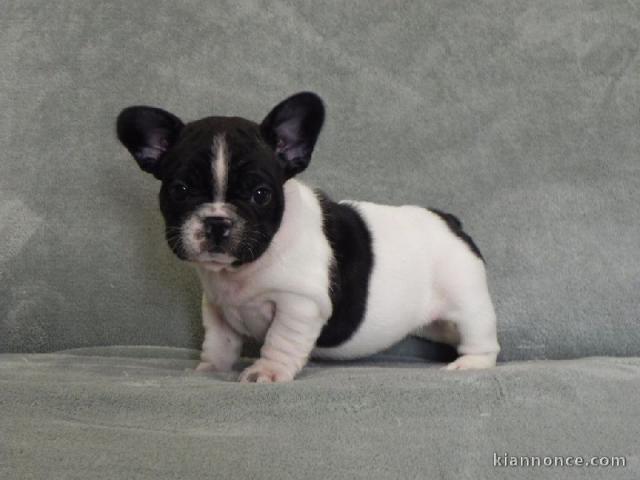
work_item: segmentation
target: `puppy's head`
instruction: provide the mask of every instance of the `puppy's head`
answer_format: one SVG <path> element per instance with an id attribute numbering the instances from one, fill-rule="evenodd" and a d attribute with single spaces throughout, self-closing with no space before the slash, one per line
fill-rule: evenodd
<path id="1" fill-rule="evenodd" d="M 181 259 L 202 264 L 214 270 L 230 265 L 236 266 L 256 260 L 268 247 L 279 227 L 284 209 L 283 184 L 290 178 L 306 169 L 324 120 L 324 108 L 321 99 L 313 93 L 302 92 L 283 101 L 274 108 L 260 124 L 238 117 L 209 117 L 185 124 L 175 115 L 155 107 L 131 106 L 122 111 L 117 120 L 117 136 L 141 168 L 161 180 L 160 207 L 166 223 L 166 238 L 171 249 Z"/>

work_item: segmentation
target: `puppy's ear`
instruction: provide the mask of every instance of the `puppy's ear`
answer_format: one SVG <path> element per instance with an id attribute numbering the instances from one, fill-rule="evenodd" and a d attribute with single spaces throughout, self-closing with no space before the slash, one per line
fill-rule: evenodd
<path id="1" fill-rule="evenodd" d="M 132 155 L 142 170 L 152 174 L 157 178 L 160 178 L 159 164 L 162 156 L 175 142 L 184 125 L 182 121 L 174 115 L 159 108 L 143 106 L 132 106 L 122 110 L 117 119 L 117 137 Z"/>
<path id="2" fill-rule="evenodd" d="M 319 96 L 310 92 L 301 92 L 288 98 L 273 108 L 260 125 L 261 135 L 274 150 L 284 169 L 286 178 L 290 178 L 306 169 L 310 161 L 313 150 L 324 121 L 325 109 L 322 101 Z"/>

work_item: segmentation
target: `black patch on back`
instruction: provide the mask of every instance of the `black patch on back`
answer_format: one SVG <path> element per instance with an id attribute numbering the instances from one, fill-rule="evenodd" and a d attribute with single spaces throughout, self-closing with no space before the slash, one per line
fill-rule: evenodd
<path id="1" fill-rule="evenodd" d="M 319 347 L 336 347 L 348 340 L 356 332 L 364 318 L 368 296 L 369 281 L 374 261 L 371 235 L 359 212 L 353 206 L 333 202 L 321 192 L 316 191 L 324 215 L 323 229 L 333 251 L 335 261 L 331 268 L 330 274 L 331 278 L 330 295 L 333 307 L 333 312 L 315 344 Z"/>
<path id="2" fill-rule="evenodd" d="M 470 236 L 465 231 L 464 233 L 462 222 L 455 215 L 431 208 L 427 209 L 437 215 L 445 221 L 451 232 L 465 242 L 472 252 L 482 260 L 485 261 L 479 249 Z"/>

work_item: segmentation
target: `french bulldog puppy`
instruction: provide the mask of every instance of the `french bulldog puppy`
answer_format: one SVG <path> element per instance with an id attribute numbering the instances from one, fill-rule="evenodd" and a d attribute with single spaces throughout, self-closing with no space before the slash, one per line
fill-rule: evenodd
<path id="1" fill-rule="evenodd" d="M 159 198 L 168 244 L 177 257 L 194 265 L 203 287 L 202 312 L 205 335 L 198 371 L 229 371 L 239 357 L 243 339 L 250 337 L 262 342 L 261 357 L 239 375 L 242 382 L 290 382 L 312 356 L 336 359 L 360 358 L 383 350 L 412 333 L 456 346 L 459 356 L 447 369 L 470 369 L 494 367 L 499 350 L 494 310 L 487 286 L 485 267 L 480 251 L 453 215 L 417 206 L 391 206 L 355 201 L 336 202 L 294 178 L 307 168 L 326 114 L 322 100 L 314 93 L 304 92 L 291 96 L 273 108 L 259 124 L 243 118 L 214 116 L 184 124 L 177 116 L 158 108 L 137 105 L 122 110 L 117 120 L 117 136 L 142 169 L 161 181 Z"/>

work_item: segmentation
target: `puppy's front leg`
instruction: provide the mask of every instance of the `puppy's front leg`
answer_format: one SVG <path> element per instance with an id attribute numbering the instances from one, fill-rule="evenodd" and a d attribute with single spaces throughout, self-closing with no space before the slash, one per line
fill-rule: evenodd
<path id="1" fill-rule="evenodd" d="M 203 294 L 202 303 L 202 317 L 205 334 L 201 355 L 201 363 L 196 367 L 196 371 L 204 372 L 223 371 L 229 371 L 240 356 L 242 340 L 239 334 L 230 327 L 224 319 L 219 307 L 210 303 Z"/>
<path id="2" fill-rule="evenodd" d="M 285 300 L 276 303 L 276 312 L 275 317 L 267 333 L 264 344 L 261 350 L 261 358 L 241 373 L 239 380 L 244 383 L 253 382 L 261 383 L 284 382 L 291 381 L 307 362 L 309 356 L 320 334 L 326 319 L 322 318 L 319 307 L 312 301 L 301 297 L 288 296 Z"/>

